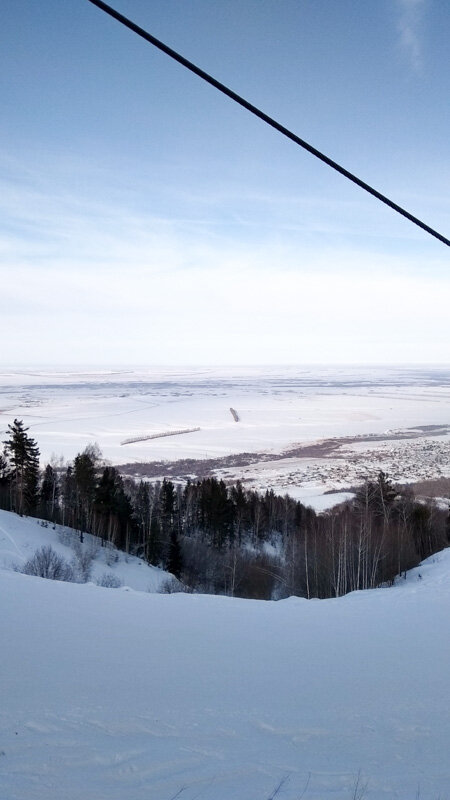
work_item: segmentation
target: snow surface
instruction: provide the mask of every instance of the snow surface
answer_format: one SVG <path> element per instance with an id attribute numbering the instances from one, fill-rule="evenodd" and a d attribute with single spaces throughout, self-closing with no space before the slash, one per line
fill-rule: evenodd
<path id="1" fill-rule="evenodd" d="M 385 367 L 351 366 L 222 367 L 90 369 L 0 369 L 0 441 L 15 417 L 22 418 L 40 447 L 42 464 L 53 458 L 71 459 L 88 445 L 97 442 L 109 463 L 164 461 L 159 478 L 167 474 L 167 462 L 186 458 L 214 460 L 240 453 L 273 453 L 274 460 L 255 456 L 247 466 L 239 459 L 233 464 L 209 464 L 210 473 L 231 482 L 242 480 L 248 488 L 307 497 L 307 502 L 319 511 L 327 507 L 328 501 L 320 496 L 327 490 L 343 491 L 377 475 L 381 468 L 395 481 L 411 481 L 450 476 L 450 370 L 449 366 Z M 332 454 L 289 454 L 288 449 L 335 437 L 347 437 Z M 121 446 L 120 442 L 128 438 L 165 435 Z M 409 437 L 398 442 L 394 437 L 400 430 Z M 198 428 L 193 433 L 179 434 L 180 429 Z M 182 466 L 180 475 L 196 474 Z M 238 413 L 240 422 L 235 422 L 230 407 Z"/>
<path id="2" fill-rule="evenodd" d="M 450 549 L 425 562 L 394 587 L 355 593 L 336 600 L 310 601 L 294 598 L 274 603 L 198 595 L 168 595 L 48 581 L 0 569 L 1 704 L 0 709 L 0 797 L 6 800 L 147 800 L 268 800 L 283 779 L 277 798 L 285 800 L 351 800 L 359 771 L 369 800 L 445 800 L 450 797 L 449 739 L 450 593 Z M 29 520 L 2 513 L 2 548 L 18 558 L 35 530 L 37 540 L 57 535 Z"/>
<path id="3" fill-rule="evenodd" d="M 112 370 L 0 370 L 0 409 L 2 434 L 15 417 L 22 418 L 39 445 L 44 463 L 54 454 L 71 459 L 89 443 L 98 442 L 106 458 L 115 464 L 136 461 L 189 458 L 214 458 L 241 452 L 277 451 L 290 445 L 331 437 L 381 433 L 393 428 L 449 423 L 450 369 L 443 367 L 297 367 L 152 368 Z M 193 433 L 154 439 L 121 446 L 120 442 L 127 438 L 162 433 L 193 427 L 201 428 Z M 235 408 L 241 421 L 235 423 L 229 407 Z"/>
<path id="4" fill-rule="evenodd" d="M 0 510 L 0 568 L 12 569 L 19 568 L 41 547 L 50 544 L 53 549 L 68 562 L 72 562 L 75 556 L 74 548 L 79 542 L 79 533 L 69 528 L 58 525 L 53 528 L 50 522 L 47 527 L 42 527 L 40 520 L 28 517 L 21 517 L 15 514 Z M 96 582 L 105 574 L 112 574 L 121 582 L 122 586 L 141 591 L 158 591 L 163 583 L 172 577 L 168 572 L 149 565 L 140 559 L 110 547 L 101 547 L 99 538 L 84 534 L 83 550 L 91 550 L 95 556 L 92 565 L 92 581 Z"/>
<path id="5" fill-rule="evenodd" d="M 319 487 L 310 486 L 302 488 L 298 488 L 290 486 L 282 487 L 277 485 L 276 490 L 277 494 L 283 495 L 287 494 L 304 505 L 312 508 L 319 513 L 331 509 L 340 504 L 353 499 L 356 495 L 352 492 L 335 492 L 328 494 L 323 494 L 323 488 Z M 314 492 L 314 487 L 317 490 Z"/>

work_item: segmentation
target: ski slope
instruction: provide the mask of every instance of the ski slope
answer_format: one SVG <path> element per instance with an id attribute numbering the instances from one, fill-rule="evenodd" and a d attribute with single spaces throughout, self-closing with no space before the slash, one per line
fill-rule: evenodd
<path id="1" fill-rule="evenodd" d="M 53 541 L 56 533 L 2 511 L 0 541 L 3 568 L 0 572 L 0 674 L 0 797 L 4 800 L 225 800 L 269 800 L 279 785 L 278 800 L 350 800 L 354 795 L 358 772 L 368 800 L 445 800 L 450 797 L 449 720 L 450 615 L 450 549 L 442 552 L 411 572 L 394 587 L 355 593 L 336 600 L 311 601 L 295 598 L 273 603 L 200 595 L 162 595 L 129 588 L 105 589 L 92 584 L 68 584 L 25 576 L 11 570 L 12 553 L 18 559 L 33 525 L 39 537 Z"/>

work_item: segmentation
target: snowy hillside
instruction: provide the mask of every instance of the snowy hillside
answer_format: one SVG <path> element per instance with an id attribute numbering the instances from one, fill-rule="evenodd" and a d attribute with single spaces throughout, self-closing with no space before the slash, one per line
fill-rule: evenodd
<path id="1" fill-rule="evenodd" d="M 22 566 L 41 547 L 50 545 L 56 553 L 70 563 L 76 558 L 74 549 L 79 544 L 79 535 L 71 529 L 58 525 L 53 527 L 52 523 L 43 523 L 48 527 L 43 527 L 40 520 L 29 517 L 21 517 L 15 514 L 0 510 L 0 566 L 9 569 Z M 140 559 L 126 554 L 110 547 L 101 548 L 99 538 L 85 534 L 82 550 L 90 552 L 92 559 L 90 579 L 94 582 L 101 581 L 104 576 L 114 576 L 123 587 L 128 587 L 141 591 L 158 591 L 162 583 L 172 577 L 169 573 L 151 566 Z"/>
<path id="2" fill-rule="evenodd" d="M 0 570 L 1 703 L 0 708 L 0 797 L 4 800 L 166 800 L 269 800 L 282 781 L 277 797 L 281 800 L 350 800 L 355 796 L 372 800 L 433 800 L 450 798 L 449 722 L 450 610 L 450 553 L 448 549 L 429 560 L 392 588 L 355 593 L 336 600 L 308 601 L 296 598 L 272 603 L 199 595 L 164 595 L 132 590 L 100 588 L 94 584 L 70 584 L 29 577 L 4 568 Z M 1 513 L 2 565 L 29 554 L 32 541 L 49 534 L 33 521 Z M 367 781 L 366 793 L 354 794 L 358 771 L 361 789 Z M 142 564 L 133 571 L 149 569 Z"/>

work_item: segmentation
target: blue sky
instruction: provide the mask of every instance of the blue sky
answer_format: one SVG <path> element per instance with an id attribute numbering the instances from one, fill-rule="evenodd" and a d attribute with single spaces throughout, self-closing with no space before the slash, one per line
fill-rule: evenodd
<path id="1" fill-rule="evenodd" d="M 85 0 L 13 0 L 3 10 L 0 67 L 1 130 L 0 135 L 0 336 L 8 345 L 0 360 L 10 363 L 117 363 L 144 364 L 358 362 L 447 362 L 450 335 L 448 249 L 382 205 L 148 45 Z M 450 75 L 448 53 L 450 6 L 447 0 L 239 0 L 113 0 L 113 6 L 442 233 L 450 234 Z"/>

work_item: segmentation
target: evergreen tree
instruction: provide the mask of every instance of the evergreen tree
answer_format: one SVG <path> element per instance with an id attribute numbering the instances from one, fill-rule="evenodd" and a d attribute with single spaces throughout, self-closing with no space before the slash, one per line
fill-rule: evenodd
<path id="1" fill-rule="evenodd" d="M 59 493 L 59 486 L 57 473 L 49 463 L 45 468 L 39 495 L 40 514 L 45 518 L 52 520 L 54 520 L 56 511 Z"/>
<path id="2" fill-rule="evenodd" d="M 27 435 L 28 428 L 24 427 L 23 421 L 15 419 L 13 424 L 8 426 L 8 434 L 9 438 L 4 441 L 4 454 L 7 460 L 10 472 L 11 500 L 11 509 L 20 514 L 28 514 L 33 512 L 36 508 L 38 496 L 39 466 L 39 450 L 35 440 Z"/>
<path id="3" fill-rule="evenodd" d="M 9 508 L 9 496 L 10 478 L 10 474 L 7 460 L 4 455 L 0 452 L 0 507 L 5 509 Z"/>
<path id="4" fill-rule="evenodd" d="M 76 456 L 74 460 L 73 470 L 76 498 L 76 524 L 80 531 L 80 541 L 83 542 L 83 531 L 90 531 L 92 527 L 92 512 L 97 480 L 96 477 L 96 457 L 91 447 L 86 447 L 84 451 Z"/>
<path id="5" fill-rule="evenodd" d="M 68 465 L 66 470 L 62 478 L 61 492 L 62 508 L 62 524 L 71 527 L 75 527 L 76 507 L 76 491 L 75 480 L 72 466 Z"/>
<path id="6" fill-rule="evenodd" d="M 198 519 L 199 527 L 208 532 L 213 545 L 219 549 L 224 545 L 233 532 L 234 510 L 233 502 L 229 499 L 227 488 L 223 480 L 218 481 L 216 478 L 207 478 L 198 484 L 199 490 Z"/>
<path id="7" fill-rule="evenodd" d="M 161 520 L 164 532 L 170 534 L 174 526 L 176 494 L 174 485 L 171 481 L 164 478 L 160 492 L 159 501 L 161 513 Z"/>
<path id="8" fill-rule="evenodd" d="M 96 490 L 93 505 L 96 513 L 97 521 L 96 530 L 103 540 L 107 539 L 119 547 L 124 547 L 128 552 L 134 527 L 132 506 L 124 490 L 123 481 L 120 475 L 114 467 L 105 467 Z"/>
<path id="9" fill-rule="evenodd" d="M 176 507 L 176 493 L 174 484 L 165 478 L 160 487 L 158 502 L 159 512 L 159 534 L 160 540 L 159 555 L 165 561 L 168 557 L 172 533 L 178 529 L 178 511 Z"/>
<path id="10" fill-rule="evenodd" d="M 162 535 L 160 523 L 157 515 L 153 513 L 150 525 L 150 531 L 148 543 L 146 550 L 146 558 L 149 563 L 158 566 L 161 562 L 164 550 L 165 542 Z"/>
<path id="11" fill-rule="evenodd" d="M 356 493 L 355 502 L 359 508 L 373 515 L 376 521 L 386 521 L 389 517 L 391 509 L 398 492 L 387 475 L 381 470 L 377 477 L 376 481 L 369 481 Z"/>
<path id="12" fill-rule="evenodd" d="M 235 486 L 232 486 L 230 490 L 230 496 L 233 506 L 234 528 L 234 535 L 236 536 L 239 546 L 241 545 L 242 535 L 248 526 L 247 513 L 248 512 L 246 495 L 241 483 L 238 481 Z"/>
<path id="13" fill-rule="evenodd" d="M 181 549 L 178 536 L 175 530 L 173 530 L 170 537 L 169 551 L 166 568 L 168 572 L 172 573 L 176 578 L 180 578 L 183 566 L 183 562 Z"/>

